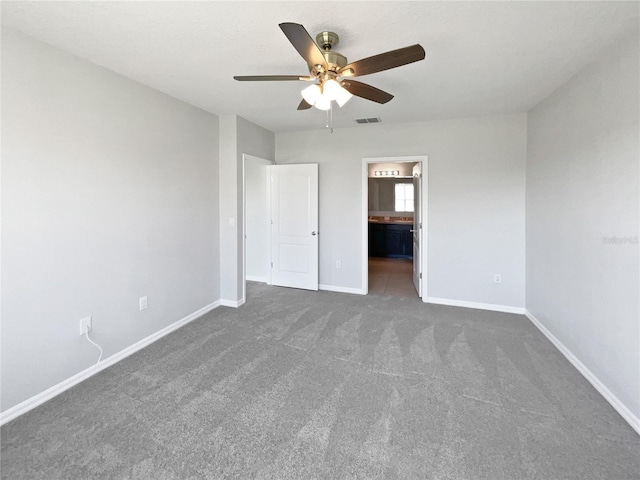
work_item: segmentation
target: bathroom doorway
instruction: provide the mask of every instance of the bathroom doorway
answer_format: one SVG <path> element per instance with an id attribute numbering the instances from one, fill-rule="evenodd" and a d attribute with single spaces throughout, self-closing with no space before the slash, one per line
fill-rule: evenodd
<path id="1" fill-rule="evenodd" d="M 370 256 L 368 260 L 368 266 L 369 294 L 399 296 L 409 297 L 418 295 L 412 280 L 413 268 L 413 259 L 374 257 Z"/>
<path id="2" fill-rule="evenodd" d="M 426 298 L 426 188 L 426 156 L 363 158 L 363 289 L 365 293 L 383 295 Z"/>

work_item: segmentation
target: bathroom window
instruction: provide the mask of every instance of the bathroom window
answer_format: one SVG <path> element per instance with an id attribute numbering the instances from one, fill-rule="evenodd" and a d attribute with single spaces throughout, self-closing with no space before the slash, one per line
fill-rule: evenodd
<path id="1" fill-rule="evenodd" d="M 395 183 L 395 211 L 400 212 L 414 212 L 414 187 L 412 183 Z"/>

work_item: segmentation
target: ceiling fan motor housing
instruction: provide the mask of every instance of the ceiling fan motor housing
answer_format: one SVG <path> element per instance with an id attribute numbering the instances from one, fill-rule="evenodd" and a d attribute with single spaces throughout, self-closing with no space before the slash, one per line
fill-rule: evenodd
<path id="1" fill-rule="evenodd" d="M 322 54 L 328 66 L 328 72 L 324 71 L 324 68 L 318 68 L 314 65 L 309 66 L 310 73 L 314 76 L 319 77 L 329 72 L 335 73 L 348 63 L 346 57 L 338 52 L 332 50 L 333 47 L 337 45 L 339 41 L 339 37 L 336 33 L 327 31 L 319 33 L 316 37 L 316 42 L 322 51 Z"/>

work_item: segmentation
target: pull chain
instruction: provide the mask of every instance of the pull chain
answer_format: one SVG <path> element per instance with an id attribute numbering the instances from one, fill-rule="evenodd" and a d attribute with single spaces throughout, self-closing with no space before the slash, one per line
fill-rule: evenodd
<path id="1" fill-rule="evenodd" d="M 327 111 L 327 115 L 326 128 L 330 129 L 330 133 L 333 133 L 332 118 L 332 102 L 330 102 L 330 107 Z"/>
<path id="2" fill-rule="evenodd" d="M 332 122 L 333 118 L 333 111 L 332 107 L 333 101 L 330 105 L 330 125 L 331 123 L 330 130 L 331 135 L 333 132 L 333 126 Z"/>

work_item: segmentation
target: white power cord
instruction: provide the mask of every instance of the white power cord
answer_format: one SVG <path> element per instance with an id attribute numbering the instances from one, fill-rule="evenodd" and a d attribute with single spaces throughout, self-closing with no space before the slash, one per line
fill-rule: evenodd
<path id="1" fill-rule="evenodd" d="M 96 366 L 101 361 L 103 353 L 103 350 L 98 344 L 91 340 L 88 333 L 89 333 L 89 329 L 87 326 L 85 330 L 85 335 L 88 341 L 100 350 L 100 355 L 96 363 Z"/>

